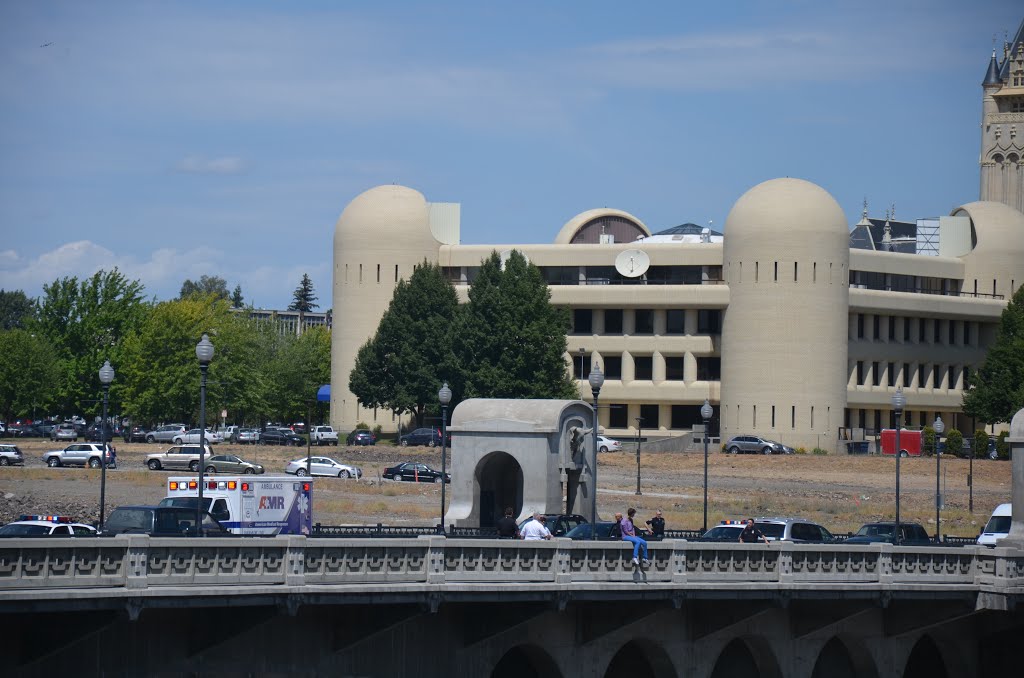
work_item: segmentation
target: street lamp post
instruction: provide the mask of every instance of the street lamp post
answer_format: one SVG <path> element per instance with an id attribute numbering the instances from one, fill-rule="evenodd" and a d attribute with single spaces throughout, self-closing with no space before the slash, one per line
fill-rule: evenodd
<path id="1" fill-rule="evenodd" d="M 591 530 L 591 536 L 592 540 L 597 540 L 597 529 L 596 525 L 598 521 L 597 500 L 597 472 L 598 450 L 597 438 L 599 430 L 598 409 L 598 397 L 605 378 L 598 363 L 594 363 L 588 377 L 588 381 L 592 391 L 593 399 L 593 410 L 592 455 L 593 460 L 592 477 L 592 518 L 594 526 Z"/>
<path id="2" fill-rule="evenodd" d="M 703 521 L 702 534 L 707 532 L 708 482 L 708 449 L 709 443 L 708 439 L 709 433 L 709 423 L 713 413 L 713 409 L 707 398 L 700 411 L 702 417 L 704 421 L 704 465 L 703 488 Z"/>
<path id="3" fill-rule="evenodd" d="M 641 488 L 641 474 L 640 469 L 641 459 L 640 455 L 641 451 L 642 427 L 643 417 L 636 417 L 638 429 L 638 435 L 636 453 L 637 475 L 637 482 L 635 495 L 639 496 L 642 495 Z"/>
<path id="4" fill-rule="evenodd" d="M 105 519 L 105 481 L 108 449 L 107 430 L 107 419 L 109 387 L 116 374 L 107 359 L 99 371 L 99 377 L 103 392 L 103 399 L 101 429 L 101 440 L 103 444 L 100 459 L 101 476 L 98 529 L 102 532 Z"/>
<path id="5" fill-rule="evenodd" d="M 205 416 L 207 376 L 207 371 L 214 354 L 214 346 L 210 341 L 208 336 L 205 332 L 196 346 L 195 350 L 199 363 L 201 374 L 200 397 L 200 452 L 198 472 L 198 494 L 195 527 L 197 531 L 197 536 L 204 536 L 201 526 L 202 526 L 205 453 Z"/>
<path id="6" fill-rule="evenodd" d="M 940 518 L 941 497 L 940 482 L 940 463 L 941 455 L 939 445 L 944 428 L 944 423 L 938 414 L 933 425 L 935 433 L 936 481 L 935 506 L 936 512 L 936 542 L 938 543 L 941 537 Z"/>
<path id="7" fill-rule="evenodd" d="M 447 482 L 446 461 L 447 453 L 446 449 L 447 443 L 446 427 L 447 409 L 452 397 L 452 392 L 446 381 L 438 393 L 438 397 L 442 407 L 442 474 L 440 527 L 440 534 L 446 534 L 444 523 L 445 519 L 446 489 Z"/>
<path id="8" fill-rule="evenodd" d="M 891 399 L 891 403 L 896 417 L 895 436 L 896 469 L 895 482 L 895 509 L 894 544 L 898 544 L 900 540 L 900 463 L 901 457 L 900 436 L 903 420 L 902 416 L 903 410 L 906 404 L 906 400 L 901 388 L 897 388 Z"/>

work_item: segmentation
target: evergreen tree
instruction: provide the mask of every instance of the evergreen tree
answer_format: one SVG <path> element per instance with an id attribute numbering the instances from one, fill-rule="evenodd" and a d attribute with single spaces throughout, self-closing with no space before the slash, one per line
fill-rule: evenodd
<path id="1" fill-rule="evenodd" d="M 567 310 L 550 304 L 550 292 L 539 269 L 516 250 L 503 264 L 497 252 L 493 252 L 482 264 L 469 292 L 469 301 L 461 316 L 455 342 L 455 350 L 464 369 L 464 397 L 577 399 L 578 389 L 569 372 L 565 358 L 567 349 L 566 330 L 569 323 Z"/>
<path id="2" fill-rule="evenodd" d="M 304 273 L 299 285 L 293 293 L 293 302 L 289 305 L 288 310 L 297 311 L 301 313 L 307 313 L 319 307 L 315 302 L 319 298 L 315 295 L 313 285 L 308 275 Z"/>
<path id="3" fill-rule="evenodd" d="M 1024 284 L 1017 291 L 1002 314 L 998 331 L 994 342 L 987 352 L 984 363 L 980 370 L 971 376 L 969 390 L 965 391 L 963 398 L 964 413 L 987 423 L 1009 422 L 1013 416 L 1024 404 Z"/>
<path id="4" fill-rule="evenodd" d="M 349 377 L 349 387 L 364 407 L 376 407 L 393 410 L 398 413 L 413 412 L 421 426 L 426 407 L 436 405 L 438 389 L 446 380 L 455 392 L 460 381 L 452 348 L 452 330 L 459 311 L 457 294 L 438 265 L 425 262 L 415 267 L 411 277 L 398 283 L 391 302 L 381 320 L 376 333 L 358 352 L 355 365 Z"/>
<path id="5" fill-rule="evenodd" d="M 198 282 L 187 279 L 183 282 L 180 292 L 179 299 L 185 299 L 197 295 L 201 296 L 214 295 L 217 299 L 221 299 L 225 300 L 229 299 L 226 280 L 218 276 L 212 276 L 202 275 Z"/>
<path id="6" fill-rule="evenodd" d="M 233 291 L 230 299 L 232 308 L 238 309 L 243 308 L 244 304 L 244 299 L 242 294 L 242 290 L 240 285 L 236 285 Z"/>

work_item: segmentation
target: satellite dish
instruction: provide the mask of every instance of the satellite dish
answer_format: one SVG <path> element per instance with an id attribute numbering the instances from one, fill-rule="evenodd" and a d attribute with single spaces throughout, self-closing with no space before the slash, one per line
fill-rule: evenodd
<path id="1" fill-rule="evenodd" d="M 615 268 L 622 276 L 630 278 L 638 277 L 646 273 L 650 265 L 650 259 L 647 253 L 638 249 L 629 249 L 621 252 L 616 256 L 615 263 Z"/>

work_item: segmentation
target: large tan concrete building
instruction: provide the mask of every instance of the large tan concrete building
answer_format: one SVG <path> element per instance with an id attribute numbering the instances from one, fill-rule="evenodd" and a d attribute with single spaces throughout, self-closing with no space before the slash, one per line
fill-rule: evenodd
<path id="1" fill-rule="evenodd" d="M 709 399 L 721 437 L 756 433 L 798 447 L 838 450 L 840 437 L 851 428 L 875 430 L 892 426 L 891 396 L 900 387 L 906 396 L 905 425 L 922 427 L 941 415 L 947 427 L 971 432 L 976 424 L 960 413 L 963 391 L 971 372 L 982 363 L 1008 299 L 1024 281 L 1024 215 L 1020 210 L 1021 188 L 988 189 L 986 149 L 982 145 L 982 193 L 990 199 L 959 206 L 949 216 L 919 222 L 918 247 L 851 248 L 851 234 L 842 209 L 824 189 L 803 179 L 773 179 L 753 187 L 736 200 L 721 234 L 692 226 L 654 235 L 639 218 L 618 209 L 594 209 L 569 219 L 550 244 L 461 245 L 458 204 L 430 203 L 419 191 L 396 185 L 373 188 L 355 198 L 339 217 L 334 235 L 333 332 L 331 423 L 344 431 L 362 422 L 395 431 L 398 423 L 390 413 L 363 408 L 346 388 L 358 349 L 372 336 L 398 282 L 424 259 L 441 264 L 464 301 L 481 262 L 494 250 L 520 250 L 543 272 L 555 303 L 572 309 L 566 364 L 580 380 L 580 397 L 590 399 L 586 377 L 594 361 L 606 372 L 599 419 L 608 435 L 635 436 L 640 418 L 645 436 L 681 435 L 702 423 L 699 407 Z M 997 97 L 990 70 L 983 87 L 987 117 L 990 98 Z M 1007 59 L 1024 59 L 1020 49 Z"/>

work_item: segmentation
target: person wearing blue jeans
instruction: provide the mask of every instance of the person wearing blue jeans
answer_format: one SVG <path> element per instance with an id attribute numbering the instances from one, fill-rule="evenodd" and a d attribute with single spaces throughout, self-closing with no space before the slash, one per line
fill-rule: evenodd
<path id="1" fill-rule="evenodd" d="M 635 527 L 633 521 L 636 511 L 634 507 L 628 509 L 626 518 L 620 521 L 620 528 L 622 540 L 627 541 L 632 543 L 634 548 L 632 562 L 633 565 L 641 565 L 646 568 L 649 564 L 647 556 L 647 542 L 636 534 Z M 620 513 L 617 518 L 621 517 Z"/>

